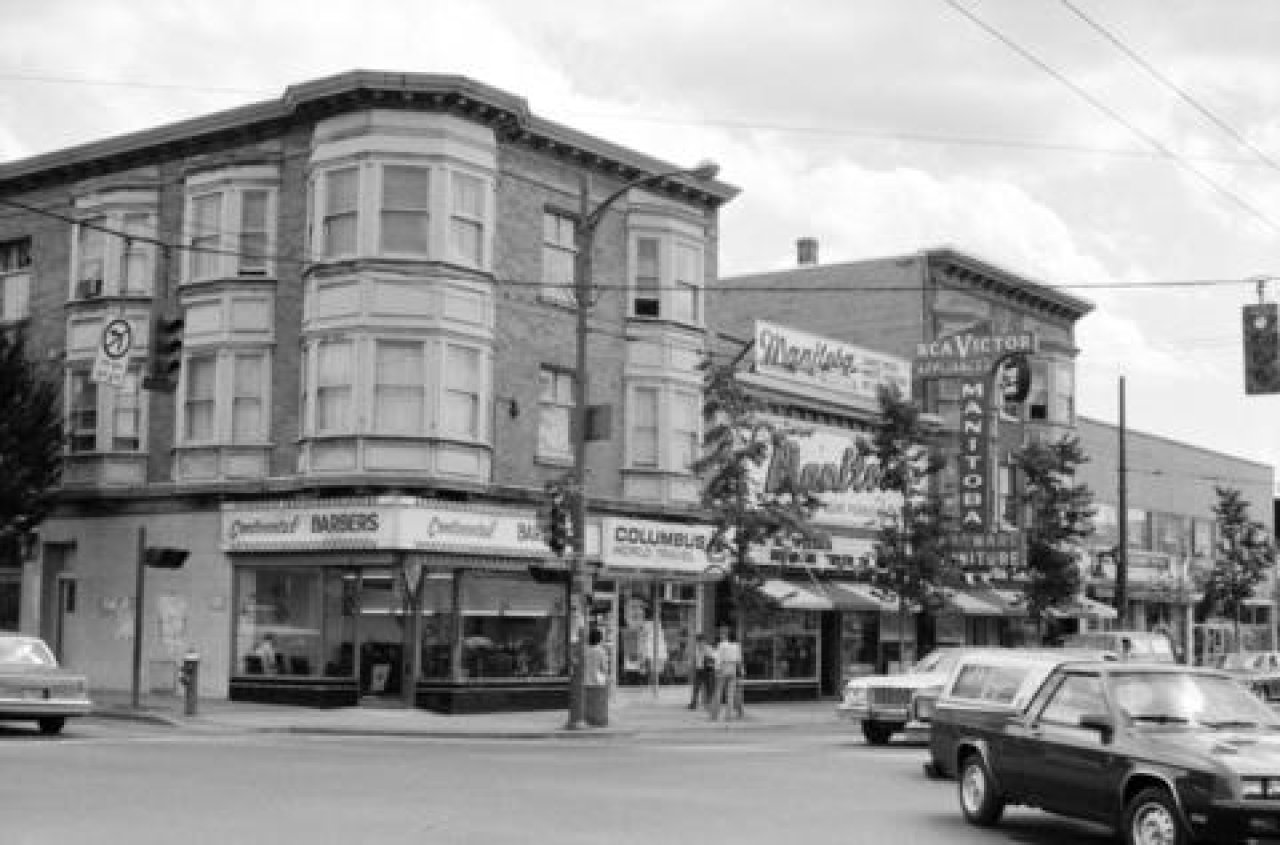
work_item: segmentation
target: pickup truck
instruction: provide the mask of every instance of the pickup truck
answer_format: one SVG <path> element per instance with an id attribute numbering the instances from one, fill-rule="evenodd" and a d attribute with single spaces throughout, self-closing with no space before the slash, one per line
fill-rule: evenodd
<path id="1" fill-rule="evenodd" d="M 1147 664 L 1086 660 L 1064 662 L 1049 672 L 1024 708 L 953 706 L 941 698 L 932 718 L 930 754 L 941 774 L 957 777 L 960 809 L 966 821 L 979 826 L 996 825 L 1007 805 L 1024 805 L 1113 827 L 1129 845 L 1174 845 L 1202 841 L 1280 841 L 1280 721 L 1265 704 L 1222 671 L 1169 664 Z"/>

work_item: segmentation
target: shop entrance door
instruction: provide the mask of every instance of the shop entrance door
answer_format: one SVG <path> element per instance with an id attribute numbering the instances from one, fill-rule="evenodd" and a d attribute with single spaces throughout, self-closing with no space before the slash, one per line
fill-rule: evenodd
<path id="1" fill-rule="evenodd" d="M 369 567 L 359 572 L 358 598 L 359 618 L 356 628 L 360 699 L 369 703 L 396 700 L 401 698 L 405 664 L 408 610 L 408 596 L 401 574 L 393 568 Z"/>

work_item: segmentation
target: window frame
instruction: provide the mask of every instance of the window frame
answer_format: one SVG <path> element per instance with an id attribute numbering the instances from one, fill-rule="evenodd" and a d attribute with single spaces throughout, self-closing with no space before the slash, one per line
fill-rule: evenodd
<path id="1" fill-rule="evenodd" d="M 658 320 L 698 328 L 703 327 L 706 319 L 705 308 L 707 247 L 705 237 L 696 236 L 690 227 L 669 222 L 659 226 L 638 225 L 628 231 L 628 286 L 627 315 L 629 319 Z M 695 279 L 682 279 L 687 270 L 683 254 L 688 252 L 688 268 L 696 268 Z M 652 258 L 646 254 L 652 242 L 654 251 Z"/>
<path id="2" fill-rule="evenodd" d="M 573 461 L 573 417 L 575 406 L 576 373 L 571 369 L 549 365 L 541 365 L 539 373 L 538 417 L 535 439 L 535 460 L 550 463 L 564 463 Z M 544 433 L 549 413 L 562 409 L 566 417 L 564 450 L 547 449 Z M 560 402 L 558 393 L 561 383 L 568 384 L 568 402 Z M 548 399 L 544 384 L 546 378 L 550 379 L 552 398 Z"/>
<path id="3" fill-rule="evenodd" d="M 70 228 L 70 253 L 67 294 L 69 300 L 80 301 L 109 296 L 151 297 L 156 290 L 158 270 L 159 195 L 157 191 L 121 189 L 104 191 L 79 197 L 75 200 L 76 221 Z M 100 262 L 96 272 L 86 272 L 85 263 L 90 260 Z M 135 286 L 129 283 L 136 275 L 140 283 Z M 92 256 L 87 254 L 89 243 L 93 244 Z M 107 232 L 126 234 L 121 237 Z"/>
<path id="4" fill-rule="evenodd" d="M 18 322 L 27 319 L 31 316 L 30 307 L 31 283 L 32 278 L 31 237 L 0 241 L 0 323 Z"/>
<path id="5" fill-rule="evenodd" d="M 140 455 L 147 451 L 147 431 L 149 403 L 143 400 L 141 386 L 145 361 L 141 359 L 130 359 L 123 386 L 106 391 L 91 379 L 92 361 L 76 362 L 66 369 L 63 419 L 68 434 L 63 452 L 70 457 L 110 454 Z M 134 435 L 125 437 L 119 434 L 119 414 L 123 411 L 133 416 Z M 93 396 L 92 407 L 78 402 L 77 382 L 92 390 Z M 88 431 L 92 431 L 92 447 L 77 448 L 77 438 L 82 440 L 88 437 Z M 78 418 L 92 414 L 93 426 L 77 427 Z M 121 441 L 135 441 L 133 446 L 124 445 Z"/>
<path id="6" fill-rule="evenodd" d="M 268 444 L 270 431 L 272 350 L 267 344 L 236 344 L 194 347 L 184 353 L 180 391 L 177 447 L 184 448 L 245 446 L 262 446 Z M 251 359 L 258 361 L 257 395 L 253 399 L 259 404 L 258 423 L 255 432 L 242 434 L 237 431 L 237 407 L 247 394 L 242 394 L 237 379 L 241 362 Z M 192 396 L 197 361 L 208 360 L 212 369 L 211 396 Z M 195 436 L 190 427 L 196 416 L 192 407 L 197 404 L 209 411 L 209 429 L 207 435 Z"/>
<path id="7" fill-rule="evenodd" d="M 189 180 L 185 187 L 185 243 L 189 246 L 182 264 L 183 283 L 203 282 L 227 279 L 258 279 L 274 277 L 276 270 L 274 256 L 277 240 L 277 216 L 279 205 L 279 175 L 274 168 L 248 167 L 214 171 Z M 247 215 L 251 197 L 260 196 L 262 201 L 261 228 L 252 228 Z M 205 202 L 211 202 L 214 207 L 209 220 L 203 220 L 197 209 Z M 254 255 L 255 249 L 246 245 L 247 239 L 254 236 L 261 239 L 260 255 Z M 212 231 L 201 231 L 206 226 L 210 226 Z"/>
<path id="8" fill-rule="evenodd" d="M 549 207 L 543 210 L 542 220 L 541 261 L 541 280 L 540 295 L 543 300 L 570 307 L 576 306 L 575 281 L 578 253 L 578 237 L 579 215 Z M 557 279 L 555 272 L 567 258 L 568 279 Z M 563 241 L 567 229 L 568 243 Z"/>

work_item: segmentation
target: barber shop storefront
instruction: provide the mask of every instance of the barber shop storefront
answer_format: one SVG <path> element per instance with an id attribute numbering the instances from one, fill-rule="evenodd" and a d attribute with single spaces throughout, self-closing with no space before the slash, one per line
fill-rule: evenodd
<path id="1" fill-rule="evenodd" d="M 394 700 L 444 713 L 565 707 L 568 675 L 568 585 L 548 556 L 534 514 L 416 499 L 380 498 L 366 501 L 290 502 L 223 507 L 222 546 L 233 562 L 232 674 L 228 691 L 232 699 L 324 706 L 348 706 Z"/>

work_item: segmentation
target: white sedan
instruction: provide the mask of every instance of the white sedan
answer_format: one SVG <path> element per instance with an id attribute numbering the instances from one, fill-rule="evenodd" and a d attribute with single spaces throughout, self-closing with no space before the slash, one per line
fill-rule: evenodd
<path id="1" fill-rule="evenodd" d="M 34 720 L 43 734 L 58 734 L 63 728 L 67 718 L 87 715 L 93 707 L 88 695 L 88 683 L 84 676 L 63 670 L 44 641 L 36 637 L 0 631 L 0 720 Z"/>

